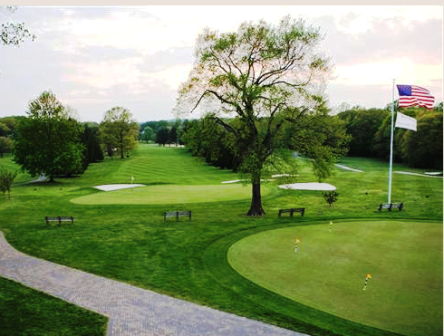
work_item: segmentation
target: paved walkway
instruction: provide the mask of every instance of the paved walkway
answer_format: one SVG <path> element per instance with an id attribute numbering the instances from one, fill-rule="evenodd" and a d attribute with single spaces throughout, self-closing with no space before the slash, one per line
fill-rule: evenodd
<path id="1" fill-rule="evenodd" d="M 82 307 L 96 312 L 109 318 L 107 336 L 177 336 L 249 336 L 265 336 L 282 335 L 303 336 L 303 334 L 272 326 L 267 324 L 173 298 L 126 284 L 25 255 L 12 248 L 6 241 L 0 231 L 0 275 Z"/>

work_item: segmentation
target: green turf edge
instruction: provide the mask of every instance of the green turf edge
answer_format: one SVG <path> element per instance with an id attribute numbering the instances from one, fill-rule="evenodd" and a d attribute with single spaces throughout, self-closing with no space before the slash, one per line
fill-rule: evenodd
<path id="1" fill-rule="evenodd" d="M 287 221 L 278 224 L 244 229 L 223 237 L 213 242 L 204 252 L 203 259 L 207 270 L 220 285 L 239 294 L 246 300 L 254 302 L 255 310 L 246 311 L 232 310 L 237 314 L 241 313 L 243 316 L 278 325 L 278 326 L 315 336 L 320 335 L 345 335 L 354 336 L 358 335 L 379 336 L 393 336 L 402 334 L 391 332 L 355 322 L 332 315 L 296 302 L 266 289 L 245 278 L 234 270 L 229 263 L 227 254 L 230 247 L 239 240 L 256 233 L 281 228 L 325 224 L 325 221 L 305 222 L 296 223 Z M 358 221 L 369 222 L 378 220 L 347 218 L 340 222 Z M 422 220 L 428 224 L 443 224 L 433 220 Z M 400 219 L 404 221 L 418 221 L 418 219 Z M 387 220 L 398 221 L 400 220 L 388 218 Z"/>
<path id="2" fill-rule="evenodd" d="M 107 331 L 108 318 L 95 312 L 80 307 L 56 297 L 26 286 L 8 278 L 0 277 L 0 325 L 0 334 L 10 336 L 35 335 L 58 336 L 105 336 Z"/>

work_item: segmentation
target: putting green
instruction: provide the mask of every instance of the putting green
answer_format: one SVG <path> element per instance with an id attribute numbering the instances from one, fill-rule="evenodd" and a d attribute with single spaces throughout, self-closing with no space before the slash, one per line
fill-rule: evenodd
<path id="1" fill-rule="evenodd" d="M 247 199 L 251 198 L 251 186 L 233 185 L 204 185 L 200 186 L 192 185 L 158 185 L 119 190 L 115 191 L 97 193 L 72 199 L 71 202 L 78 204 L 163 204 L 186 203 L 215 202 L 236 200 Z M 262 195 L 266 195 L 270 192 L 270 188 L 261 188 Z"/>
<path id="2" fill-rule="evenodd" d="M 382 222 L 354 222 L 334 223 L 332 232 L 329 232 L 329 225 L 314 225 L 279 229 L 258 233 L 238 241 L 229 249 L 228 256 L 229 262 L 235 270 L 248 279 L 274 292 L 306 305 L 352 321 L 407 335 L 443 335 L 443 274 L 442 223 L 380 221 Z M 363 290 L 366 273 L 371 273 L 374 277 L 369 280 L 366 290 Z M 300 251 L 296 253 L 294 247 L 296 237 L 300 239 Z"/>

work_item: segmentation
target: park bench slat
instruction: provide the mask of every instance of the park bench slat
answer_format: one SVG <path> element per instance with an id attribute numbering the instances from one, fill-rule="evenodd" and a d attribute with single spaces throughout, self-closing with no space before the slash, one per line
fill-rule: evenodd
<path id="1" fill-rule="evenodd" d="M 399 211 L 402 211 L 403 207 L 403 203 L 397 202 L 395 203 L 381 203 L 378 210 L 381 211 L 383 209 L 388 209 L 388 211 L 391 211 L 393 209 L 399 209 Z"/>
<path id="2" fill-rule="evenodd" d="M 164 212 L 164 222 L 165 222 L 167 218 L 174 217 L 176 217 L 176 221 L 179 221 L 179 216 L 184 216 L 189 217 L 189 221 L 191 221 L 191 211 L 173 211 L 171 212 Z"/>
<path id="3" fill-rule="evenodd" d="M 280 209 L 278 215 L 280 218 L 282 213 L 290 213 L 290 217 L 293 217 L 293 213 L 296 212 L 300 212 L 301 214 L 301 216 L 303 216 L 305 212 L 305 208 L 293 208 L 289 209 Z"/>
<path id="4" fill-rule="evenodd" d="M 72 217 L 64 216 L 52 217 L 46 216 L 45 218 L 47 226 L 48 224 L 49 226 L 49 222 L 54 221 L 59 222 L 59 226 L 60 226 L 62 221 L 69 221 L 73 224 L 74 224 L 75 218 L 71 216 Z"/>

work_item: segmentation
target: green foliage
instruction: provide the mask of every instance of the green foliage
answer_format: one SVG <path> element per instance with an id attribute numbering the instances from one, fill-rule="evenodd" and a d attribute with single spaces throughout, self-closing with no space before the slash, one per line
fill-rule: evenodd
<path id="1" fill-rule="evenodd" d="M 97 126 L 91 125 L 85 123 L 83 132 L 82 132 L 80 137 L 82 142 L 84 146 L 83 157 L 83 166 L 85 170 L 90 163 L 96 163 L 104 160 L 103 152 L 100 146 L 99 130 Z"/>
<path id="2" fill-rule="evenodd" d="M 398 142 L 400 149 L 400 153 L 404 162 L 410 166 L 420 168 L 424 168 L 443 169 L 443 112 L 435 111 L 419 111 L 416 113 L 417 125 L 417 131 L 404 131 L 398 138 Z"/>
<path id="3" fill-rule="evenodd" d="M 151 126 L 146 126 L 143 130 L 142 140 L 146 142 L 147 144 L 150 141 L 154 141 L 155 139 L 155 134 L 153 128 L 149 127 Z"/>
<path id="4" fill-rule="evenodd" d="M 335 191 L 329 191 L 325 192 L 322 192 L 322 194 L 324 198 L 329 205 L 330 208 L 334 202 L 336 202 L 339 195 L 340 194 Z"/>
<path id="5" fill-rule="evenodd" d="M 108 149 L 108 154 L 112 153 L 112 148 L 115 147 L 119 148 L 121 158 L 123 159 L 125 154 L 129 157 L 129 152 L 137 147 L 138 124 L 135 121 L 131 113 L 128 109 L 121 107 L 115 107 L 105 112 L 104 121 L 99 125 L 100 135 L 102 141 Z"/>
<path id="6" fill-rule="evenodd" d="M 395 162 L 402 162 L 412 167 L 428 169 L 442 169 L 443 165 L 443 131 L 442 112 L 438 110 L 428 110 L 416 107 L 402 109 L 401 113 L 405 114 L 417 120 L 417 132 L 401 128 L 394 128 L 393 157 Z M 379 157 L 388 160 L 390 152 L 390 139 L 391 115 L 386 117 L 375 136 L 375 147 Z M 396 113 L 394 117 L 396 121 Z"/>
<path id="7" fill-rule="evenodd" d="M 0 136 L 0 158 L 3 158 L 3 154 L 5 153 L 9 153 L 11 151 L 12 147 L 12 140 L 8 137 L 6 137 Z"/>
<path id="8" fill-rule="evenodd" d="M 337 115 L 338 118 L 345 121 L 347 134 L 351 135 L 351 140 L 349 144 L 350 149 L 348 155 L 362 157 L 377 157 L 378 153 L 375 147 L 375 136 L 384 120 L 390 115 L 390 112 L 382 109 L 366 109 L 357 107 L 343 112 L 342 112 Z"/>
<path id="9" fill-rule="evenodd" d="M 17 126 L 14 141 L 13 161 L 21 166 L 22 171 L 27 171 L 33 176 L 44 174 L 50 177 L 50 182 L 54 181 L 54 177 L 57 175 L 83 172 L 82 167 L 82 156 L 83 146 L 79 141 L 79 131 L 75 120 L 66 118 L 63 105 L 59 102 L 54 94 L 46 90 L 36 99 L 30 102 L 29 106 L 28 117 L 21 120 Z"/>
<path id="10" fill-rule="evenodd" d="M 11 187 L 18 173 L 17 171 L 9 171 L 1 168 L 0 173 L 0 191 L 1 189 L 4 195 L 7 190 L 8 194 L 8 198 L 10 199 L 10 193 Z"/>
<path id="11" fill-rule="evenodd" d="M 162 127 L 157 131 L 156 138 L 155 142 L 160 145 L 164 145 L 163 146 L 168 143 L 169 132 L 167 127 Z"/>
<path id="12" fill-rule="evenodd" d="M 207 29 L 199 36 L 196 48 L 196 60 L 188 82 L 180 87 L 176 113 L 193 111 L 204 101 L 209 107 L 205 114 L 211 114 L 215 122 L 234 136 L 234 151 L 240 162 L 239 170 L 250 175 L 253 186 L 252 201 L 248 215 L 264 215 L 261 203 L 260 190 L 261 173 L 267 158 L 271 156 L 276 148 L 276 140 L 284 123 L 296 123 L 299 116 L 287 112 L 290 106 L 307 106 L 299 110 L 304 114 L 316 114 L 323 105 L 323 101 L 315 92 L 318 85 L 325 82 L 330 68 L 329 61 L 320 54 L 317 48 L 321 38 L 318 28 L 313 28 L 302 20 L 293 20 L 289 17 L 285 17 L 275 26 L 262 21 L 255 24 L 250 22 L 242 23 L 237 32 L 221 33 Z M 236 116 L 235 121 L 228 124 L 223 119 L 224 112 Z"/>
<path id="13" fill-rule="evenodd" d="M 174 125 L 169 132 L 168 137 L 168 142 L 174 144 L 176 144 L 178 139 L 177 129 Z"/>

